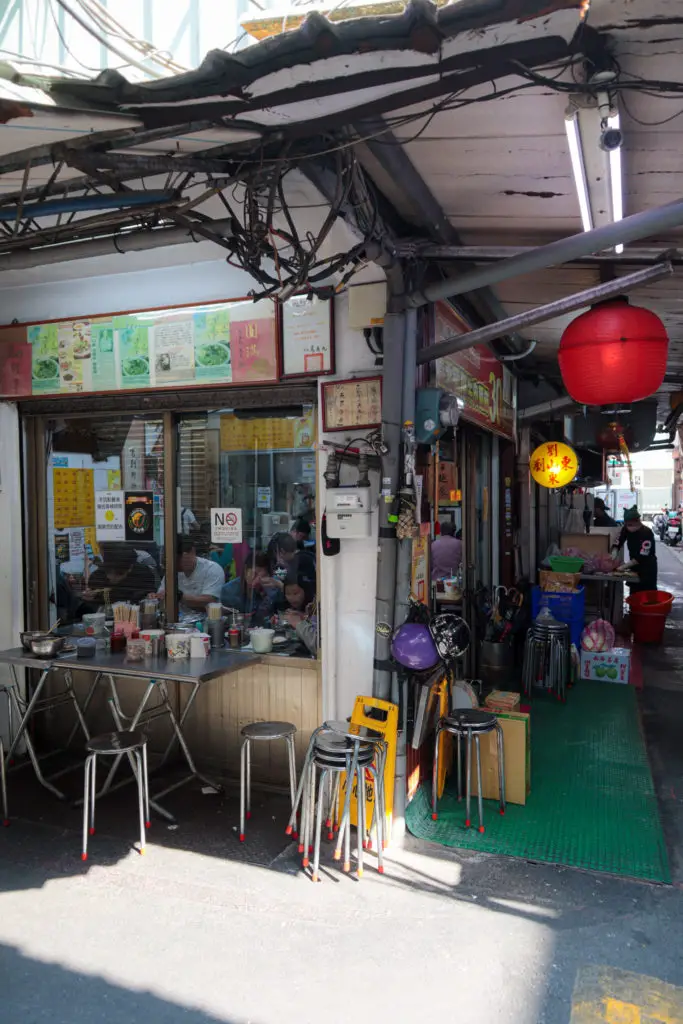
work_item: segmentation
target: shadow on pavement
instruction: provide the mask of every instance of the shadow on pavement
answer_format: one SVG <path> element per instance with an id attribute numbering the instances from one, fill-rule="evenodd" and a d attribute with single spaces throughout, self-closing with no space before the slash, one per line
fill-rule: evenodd
<path id="1" fill-rule="evenodd" d="M 26 956 L 11 946 L 0 944 L 0 975 L 2 979 L 2 1020 L 29 1024 L 93 1024 L 97 1022 L 124 1021 L 128 1024 L 238 1024 L 227 1016 L 215 1017 L 200 1010 L 171 1003 L 148 992 L 130 990 L 116 985 L 100 977 L 70 970 L 53 963 L 39 961 Z"/>

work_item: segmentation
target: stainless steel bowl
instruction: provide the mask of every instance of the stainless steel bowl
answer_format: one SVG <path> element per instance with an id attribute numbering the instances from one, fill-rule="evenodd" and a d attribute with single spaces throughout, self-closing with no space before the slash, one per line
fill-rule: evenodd
<path id="1" fill-rule="evenodd" d="M 31 652 L 32 650 L 31 643 L 36 640 L 47 639 L 51 639 L 53 638 L 52 634 L 48 634 L 47 631 L 26 631 L 20 633 L 21 644 L 26 651 Z"/>
<path id="2" fill-rule="evenodd" d="M 36 657 L 47 658 L 55 657 L 64 646 L 65 642 L 65 638 L 51 636 L 47 637 L 43 636 L 43 638 L 31 640 L 31 651 Z"/>

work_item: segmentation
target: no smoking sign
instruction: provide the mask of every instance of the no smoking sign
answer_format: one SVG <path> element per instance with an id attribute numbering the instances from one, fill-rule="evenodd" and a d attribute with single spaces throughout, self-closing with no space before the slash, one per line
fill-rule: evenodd
<path id="1" fill-rule="evenodd" d="M 215 544 L 238 543 L 242 542 L 242 510 L 238 508 L 211 508 L 211 541 Z"/>

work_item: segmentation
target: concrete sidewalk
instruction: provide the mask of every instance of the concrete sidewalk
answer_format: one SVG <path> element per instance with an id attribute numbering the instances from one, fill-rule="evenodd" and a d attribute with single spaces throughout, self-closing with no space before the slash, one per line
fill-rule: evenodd
<path id="1" fill-rule="evenodd" d="M 683 982 L 683 803 L 683 600 L 674 609 L 663 646 L 644 651 L 643 719 L 676 885 L 665 887 L 523 861 L 457 851 L 409 840 L 404 850 L 392 853 L 383 879 L 370 867 L 361 883 L 331 867 L 328 851 L 322 883 L 314 885 L 299 872 L 295 848 L 285 840 L 286 799 L 259 794 L 246 845 L 236 842 L 237 792 L 220 799 L 188 788 L 176 794 L 179 829 L 154 821 L 146 857 L 130 851 L 135 832 L 134 795 L 128 790 L 103 802 L 88 864 L 80 863 L 79 813 L 47 797 L 23 771 L 11 778 L 12 826 L 0 834 L 0 1014 L 8 1024 L 207 1024 L 211 1021 L 235 1024 L 295 1024 L 439 1020 L 509 1024 L 621 1023 L 652 1018 L 651 1006 L 666 1006 L 667 1021 L 683 1022 L 683 1013 L 674 1006 Z M 683 567 L 674 553 L 660 552 L 660 585 L 683 599 Z"/>
<path id="2" fill-rule="evenodd" d="M 0 957 L 2 1019 L 23 1024 L 146 1024 L 212 1021 L 269 1024 L 294 1019 L 300 1024 L 420 1020 L 453 1017 L 463 1022 L 498 1021 L 513 1024 L 566 1024 L 577 972 L 589 965 L 603 965 L 654 976 L 675 985 L 683 983 L 683 909 L 681 891 L 574 871 L 414 844 L 392 858 L 384 879 L 369 870 L 361 883 L 330 869 L 317 886 L 301 875 L 291 847 L 266 868 L 154 844 L 142 859 L 124 841 L 97 836 L 97 854 L 86 866 L 80 863 L 77 833 L 17 820 L 0 837 Z"/>

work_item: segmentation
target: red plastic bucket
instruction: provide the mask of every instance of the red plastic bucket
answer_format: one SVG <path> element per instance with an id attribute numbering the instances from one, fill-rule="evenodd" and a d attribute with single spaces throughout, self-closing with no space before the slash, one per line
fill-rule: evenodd
<path id="1" fill-rule="evenodd" d="M 664 633 L 666 621 L 673 603 L 673 595 L 667 592 L 658 590 L 637 592 L 626 599 L 630 609 L 630 616 L 635 643 L 661 643 Z"/>

